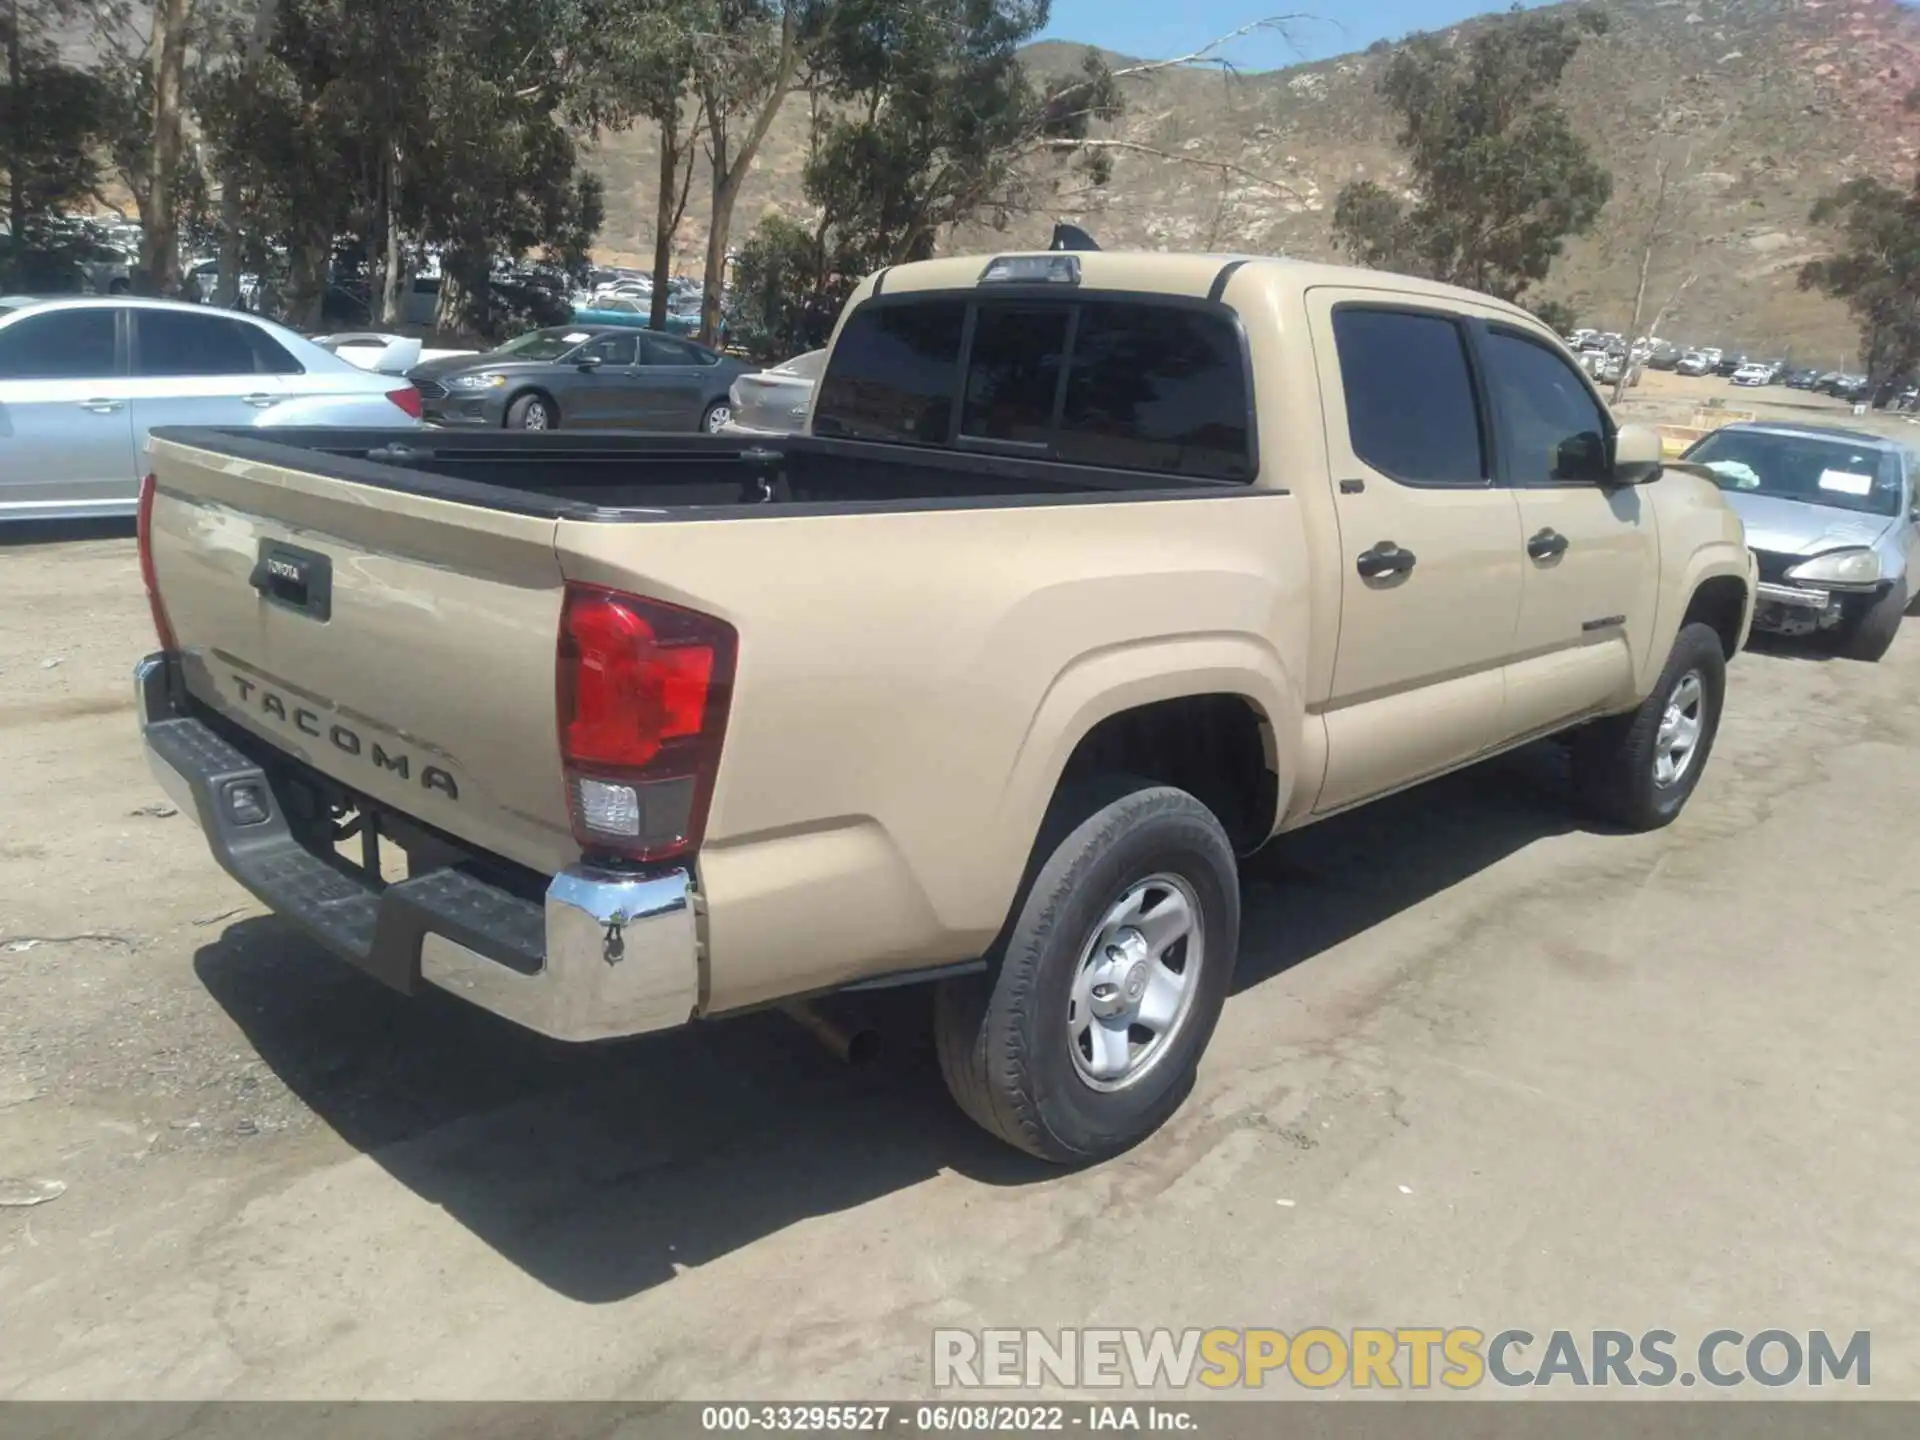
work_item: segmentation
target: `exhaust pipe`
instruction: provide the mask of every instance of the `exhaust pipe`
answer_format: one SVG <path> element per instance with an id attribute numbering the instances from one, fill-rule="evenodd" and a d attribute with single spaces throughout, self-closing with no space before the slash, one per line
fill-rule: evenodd
<path id="1" fill-rule="evenodd" d="M 854 1066 L 866 1065 L 878 1057 L 880 1049 L 880 1033 L 870 1026 L 844 1026 L 806 1001 L 783 1003 L 779 1008 L 823 1045 L 827 1050 L 844 1063 Z"/>

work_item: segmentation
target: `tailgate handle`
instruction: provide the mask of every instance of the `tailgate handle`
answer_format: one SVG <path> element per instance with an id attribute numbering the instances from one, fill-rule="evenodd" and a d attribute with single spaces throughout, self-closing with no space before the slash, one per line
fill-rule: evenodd
<path id="1" fill-rule="evenodd" d="M 250 585 L 266 600 L 324 623 L 331 618 L 331 561 L 329 556 L 280 542 L 262 541 L 256 564 L 249 578 Z"/>

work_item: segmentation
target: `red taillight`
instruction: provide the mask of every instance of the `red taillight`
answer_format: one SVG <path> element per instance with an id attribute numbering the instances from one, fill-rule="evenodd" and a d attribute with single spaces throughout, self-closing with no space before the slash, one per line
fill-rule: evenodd
<path id="1" fill-rule="evenodd" d="M 413 419 L 422 419 L 424 415 L 422 396 L 416 387 L 410 384 L 388 392 L 386 398 Z"/>
<path id="2" fill-rule="evenodd" d="M 711 794 L 730 695 L 737 645 L 733 627 L 712 617 L 664 603 L 603 590 L 569 587 L 563 608 L 558 647 L 557 689 L 560 738 L 574 832 L 583 848 L 645 861 L 689 854 L 699 843 Z"/>
<path id="3" fill-rule="evenodd" d="M 159 644 L 164 651 L 176 650 L 177 646 L 159 591 L 153 557 L 152 530 L 152 514 L 157 486 L 157 477 L 149 472 L 142 481 L 137 505 L 137 540 L 141 574 Z"/>

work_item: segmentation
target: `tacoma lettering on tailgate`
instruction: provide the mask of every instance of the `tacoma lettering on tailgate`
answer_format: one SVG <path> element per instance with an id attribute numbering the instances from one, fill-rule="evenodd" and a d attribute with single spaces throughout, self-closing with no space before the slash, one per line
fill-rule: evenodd
<path id="1" fill-rule="evenodd" d="M 230 676 L 242 703 L 258 710 L 264 716 L 292 726 L 303 735 L 327 741 L 344 754 L 365 759 L 405 780 L 412 778 L 417 768 L 418 782 L 425 789 L 438 791 L 454 801 L 459 799 L 458 783 L 447 770 L 431 764 L 416 765 L 406 751 L 390 751 L 378 740 L 364 741 L 359 733 L 338 721 L 324 720 L 320 714 L 297 703 L 289 705 L 283 697 L 242 676 Z"/>

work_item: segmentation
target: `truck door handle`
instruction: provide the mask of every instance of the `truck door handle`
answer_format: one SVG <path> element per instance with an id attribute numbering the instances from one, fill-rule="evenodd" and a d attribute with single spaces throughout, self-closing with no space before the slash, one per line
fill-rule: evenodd
<path id="1" fill-rule="evenodd" d="M 1528 540 L 1526 547 L 1528 555 L 1536 561 L 1543 561 L 1560 556 L 1566 552 L 1570 543 L 1566 537 L 1548 527 L 1538 532 Z"/>
<path id="2" fill-rule="evenodd" d="M 119 412 L 123 407 L 123 401 L 112 399 L 96 398 L 79 402 L 80 408 L 91 413 L 102 414 L 109 414 Z"/>
<path id="3" fill-rule="evenodd" d="M 1371 579 L 1410 572 L 1416 563 L 1414 552 L 1400 548 L 1392 541 L 1382 541 L 1357 556 L 1356 568 L 1363 578 Z"/>
<path id="4" fill-rule="evenodd" d="M 268 408 L 275 403 L 276 397 L 270 394 L 254 393 L 241 397 L 243 403 L 256 408 Z"/>

